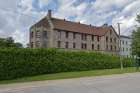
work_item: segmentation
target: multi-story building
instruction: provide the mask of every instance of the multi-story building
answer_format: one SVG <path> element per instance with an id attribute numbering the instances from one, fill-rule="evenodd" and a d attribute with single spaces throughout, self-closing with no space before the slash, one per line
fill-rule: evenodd
<path id="1" fill-rule="evenodd" d="M 132 51 L 131 47 L 132 41 L 131 37 L 122 35 L 120 37 L 121 42 L 120 43 L 120 55 L 123 56 L 127 57 L 131 57 Z"/>
<path id="2" fill-rule="evenodd" d="M 46 16 L 41 20 L 35 24 L 30 28 L 30 47 L 33 48 L 57 48 L 73 50 L 81 50 L 98 51 L 105 52 L 115 54 L 119 54 L 119 48 L 118 44 L 119 42 L 118 38 L 118 35 L 112 26 L 105 25 L 100 27 L 97 27 L 90 25 L 83 24 L 79 22 L 76 22 L 68 21 L 64 19 L 59 19 L 52 17 L 51 10 L 49 10 L 47 16 Z"/>

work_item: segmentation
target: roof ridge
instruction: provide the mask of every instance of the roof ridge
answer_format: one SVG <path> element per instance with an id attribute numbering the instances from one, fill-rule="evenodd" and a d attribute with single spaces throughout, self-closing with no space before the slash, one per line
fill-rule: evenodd
<path id="1" fill-rule="evenodd" d="M 68 20 L 64 19 L 62 19 L 53 17 L 50 19 L 54 19 L 67 22 L 78 24 L 80 24 L 86 26 L 97 28 L 104 28 L 101 26 L 96 26 L 89 24 L 90 25 L 82 23 L 73 21 Z"/>

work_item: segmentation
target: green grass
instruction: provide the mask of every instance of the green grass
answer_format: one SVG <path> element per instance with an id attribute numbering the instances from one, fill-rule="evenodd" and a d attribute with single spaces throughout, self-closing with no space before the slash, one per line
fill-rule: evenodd
<path id="1" fill-rule="evenodd" d="M 88 71 L 72 72 L 67 72 L 61 73 L 51 74 L 43 75 L 35 76 L 20 78 L 13 80 L 8 80 L 0 81 L 0 84 L 5 84 L 16 83 L 27 82 L 36 81 L 51 80 L 61 79 L 76 78 L 82 77 L 97 76 L 106 75 L 119 74 L 128 73 L 139 72 L 134 68 L 124 68 L 123 70 L 119 69 L 113 69 L 97 70 Z"/>

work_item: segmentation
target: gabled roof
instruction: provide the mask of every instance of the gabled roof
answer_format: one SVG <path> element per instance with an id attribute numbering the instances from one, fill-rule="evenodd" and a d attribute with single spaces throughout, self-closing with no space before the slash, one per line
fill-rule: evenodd
<path id="1" fill-rule="evenodd" d="M 94 35 L 102 36 L 106 34 L 106 33 L 112 29 L 112 27 L 111 26 L 103 27 L 104 26 L 98 27 L 89 25 L 83 24 L 76 22 L 69 21 L 61 19 L 51 17 L 51 20 L 54 26 L 54 29 L 57 29 L 67 31 L 81 33 L 89 34 Z M 49 26 L 49 24 L 47 18 L 46 17 L 44 18 L 37 23 L 32 26 L 32 27 L 35 26 L 39 27 L 40 26 L 45 26 L 45 27 Z"/>
<path id="2" fill-rule="evenodd" d="M 52 18 L 52 21 L 55 29 L 58 29 L 68 31 L 82 33 L 90 34 L 95 35 L 101 36 L 105 35 L 106 32 L 110 30 L 110 28 L 108 27 L 97 27 L 89 25 L 83 24 L 76 22 L 68 21 L 60 19 L 54 18 Z"/>
<path id="3" fill-rule="evenodd" d="M 46 17 L 44 17 L 44 18 L 40 20 L 40 21 L 36 23 L 32 26 L 31 27 L 31 28 L 35 26 L 36 27 L 42 27 L 40 26 L 48 27 L 49 25 L 49 24 Z"/>

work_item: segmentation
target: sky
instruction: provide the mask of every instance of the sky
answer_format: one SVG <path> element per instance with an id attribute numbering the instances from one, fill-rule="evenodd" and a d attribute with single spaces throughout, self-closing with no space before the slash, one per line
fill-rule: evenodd
<path id="1" fill-rule="evenodd" d="M 136 21 L 136 15 L 140 13 L 140 0 L 1 0 L 0 5 L 0 37 L 4 38 L 8 37 L 12 37 L 16 40 L 14 41 L 24 44 L 25 47 L 28 42 L 29 42 L 29 28 L 35 23 L 47 15 L 48 8 L 52 10 L 53 17 L 55 17 L 77 22 L 80 22 L 86 24 L 91 24 L 95 26 L 100 26 L 106 23 L 113 26 L 116 30 L 117 32 L 117 22 L 121 23 L 121 34 L 124 35 L 131 35 L 131 33 L 135 28 L 138 23 Z"/>

